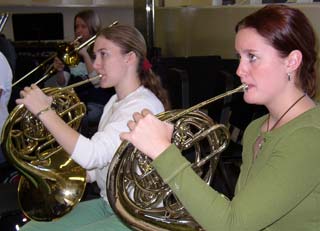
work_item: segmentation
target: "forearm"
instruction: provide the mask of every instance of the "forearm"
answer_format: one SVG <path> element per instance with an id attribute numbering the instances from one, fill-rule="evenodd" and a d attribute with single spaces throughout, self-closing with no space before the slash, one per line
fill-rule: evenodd
<path id="1" fill-rule="evenodd" d="M 61 119 L 54 110 L 49 110 L 39 115 L 39 118 L 43 123 L 47 129 L 53 136 L 56 140 L 63 148 L 67 153 L 71 154 L 73 151 L 79 137 L 79 133 L 72 128 Z"/>
<path id="2" fill-rule="evenodd" d="M 201 226 L 206 230 L 212 230 L 213 228 L 216 230 L 229 230 L 229 223 L 228 225 L 226 214 L 230 214 L 230 211 L 225 211 L 230 209 L 230 201 L 219 193 L 214 190 L 203 181 L 191 168 L 191 164 L 183 157 L 179 153 L 175 146 L 172 145 L 161 155 L 153 163 L 158 172 L 166 183 L 167 183 L 177 196 L 184 206 Z"/>

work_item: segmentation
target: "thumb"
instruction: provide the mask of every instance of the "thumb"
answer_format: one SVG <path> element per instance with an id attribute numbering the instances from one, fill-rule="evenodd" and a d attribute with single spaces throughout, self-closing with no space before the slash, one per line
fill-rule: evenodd
<path id="1" fill-rule="evenodd" d="M 119 135 L 121 140 L 124 141 L 125 140 L 129 141 L 130 137 L 130 133 L 128 132 L 121 132 L 123 133 L 119 133 L 121 134 Z"/>

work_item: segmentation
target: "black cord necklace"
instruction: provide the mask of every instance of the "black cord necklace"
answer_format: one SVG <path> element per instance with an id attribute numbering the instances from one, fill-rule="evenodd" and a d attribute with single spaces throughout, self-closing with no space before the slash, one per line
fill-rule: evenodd
<path id="1" fill-rule="evenodd" d="M 269 131 L 269 126 L 270 114 L 268 115 L 267 122 L 267 132 L 272 131 L 279 123 L 288 112 L 300 101 L 304 98 L 306 94 L 305 93 L 295 101 L 280 117 L 271 128 Z M 262 146 L 265 141 L 265 140 L 261 134 L 257 137 L 257 138 L 254 145 L 253 150 L 254 155 L 253 160 L 255 159 L 257 155 L 259 150 L 261 150 Z"/>
<path id="2" fill-rule="evenodd" d="M 297 103 L 304 98 L 306 94 L 305 93 L 300 97 L 285 111 L 275 123 L 271 128 L 269 131 L 269 126 L 270 114 L 268 115 L 267 126 L 267 132 L 272 131 L 278 124 L 283 118 Z"/>

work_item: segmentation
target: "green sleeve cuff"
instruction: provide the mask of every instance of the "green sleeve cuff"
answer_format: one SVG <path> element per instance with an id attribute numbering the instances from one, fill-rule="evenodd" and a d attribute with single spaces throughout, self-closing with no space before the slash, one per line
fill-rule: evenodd
<path id="1" fill-rule="evenodd" d="M 187 159 L 182 156 L 180 150 L 173 144 L 171 144 L 168 148 L 155 159 L 152 163 L 153 167 L 154 166 L 158 173 L 162 178 L 165 183 L 167 183 L 176 176 L 180 172 L 187 167 L 191 165 L 191 164 Z"/>

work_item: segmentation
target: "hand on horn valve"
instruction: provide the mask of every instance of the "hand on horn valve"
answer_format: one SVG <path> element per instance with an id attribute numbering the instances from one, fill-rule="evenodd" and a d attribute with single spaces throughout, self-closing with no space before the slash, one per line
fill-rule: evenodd
<path id="1" fill-rule="evenodd" d="M 133 120 L 130 120 L 127 125 L 130 131 L 121 133 L 119 137 L 123 140 L 126 140 L 132 143 L 135 147 L 148 156 L 152 159 L 154 159 L 162 153 L 166 149 L 170 146 L 173 129 L 173 125 L 166 122 L 161 121 L 157 118 L 148 110 L 144 109 L 141 113 L 135 112 L 133 115 Z"/>
<path id="2" fill-rule="evenodd" d="M 31 113 L 35 115 L 37 114 L 44 109 L 50 107 L 52 103 L 53 100 L 51 96 L 46 96 L 43 92 L 37 85 L 33 84 L 29 87 L 26 87 L 22 90 L 20 92 L 20 99 L 16 99 L 16 103 L 19 104 L 24 104 L 24 105 Z"/>

